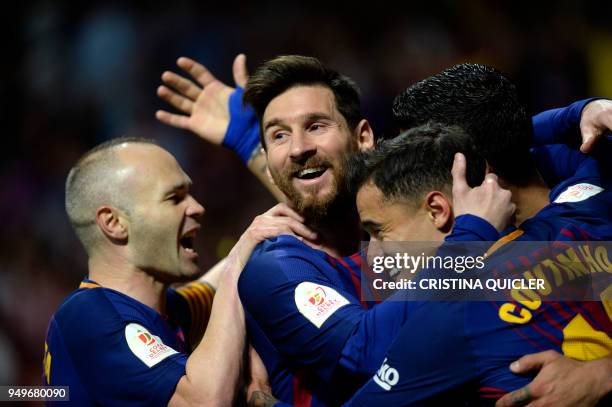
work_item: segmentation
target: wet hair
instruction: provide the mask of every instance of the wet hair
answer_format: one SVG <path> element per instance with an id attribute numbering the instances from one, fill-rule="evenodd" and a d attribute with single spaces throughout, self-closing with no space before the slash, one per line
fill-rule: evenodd
<path id="1" fill-rule="evenodd" d="M 412 85 L 396 97 L 393 104 L 393 118 L 400 129 L 409 129 L 431 121 L 447 125 L 456 125 L 462 127 L 473 139 L 476 147 L 495 173 L 507 181 L 518 186 L 525 186 L 538 175 L 529 150 L 532 143 L 533 133 L 531 123 L 524 106 L 519 99 L 516 87 L 509 79 L 496 69 L 483 65 L 466 63 L 454 66 Z"/>
<path id="2" fill-rule="evenodd" d="M 485 176 L 486 164 L 484 159 L 477 151 L 470 136 L 459 127 L 432 123 L 413 128 L 392 139 L 381 140 L 374 149 L 357 154 L 349 159 L 347 180 L 349 190 L 355 193 L 366 183 L 371 182 L 380 190 L 386 200 L 406 202 L 418 204 L 426 193 L 435 190 L 450 193 L 452 186 L 451 170 L 455 153 L 460 152 L 467 156 L 466 177 L 469 186 L 476 186 L 481 184 Z"/>

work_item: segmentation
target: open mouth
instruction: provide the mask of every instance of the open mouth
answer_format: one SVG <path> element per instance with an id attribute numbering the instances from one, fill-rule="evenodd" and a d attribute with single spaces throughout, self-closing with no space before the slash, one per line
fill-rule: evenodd
<path id="1" fill-rule="evenodd" d="M 195 247 L 195 239 L 198 229 L 196 228 L 186 233 L 179 239 L 179 243 L 182 249 L 186 252 L 190 254 L 197 254 L 194 247 Z"/>
<path id="2" fill-rule="evenodd" d="M 323 173 L 328 169 L 325 167 L 320 167 L 322 166 L 318 167 L 305 168 L 297 172 L 296 172 L 294 176 L 299 179 L 305 180 L 309 180 L 317 178 L 323 175 Z"/>

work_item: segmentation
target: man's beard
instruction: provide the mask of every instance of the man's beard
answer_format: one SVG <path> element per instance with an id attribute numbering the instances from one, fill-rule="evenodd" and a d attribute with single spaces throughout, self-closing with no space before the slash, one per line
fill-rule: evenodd
<path id="1" fill-rule="evenodd" d="M 346 159 L 341 161 L 337 166 L 333 166 L 328 160 L 314 156 L 302 164 L 293 164 L 281 173 L 270 170 L 273 179 L 277 186 L 287 197 L 293 209 L 303 216 L 306 224 L 313 228 L 320 228 L 333 223 L 333 219 L 338 219 L 350 206 L 355 204 L 354 195 L 350 194 L 346 185 Z M 296 172 L 308 167 L 323 167 L 332 173 L 332 184 L 330 190 L 325 196 L 317 197 L 316 193 L 318 186 L 304 188 L 306 196 L 296 189 L 292 181 Z"/>

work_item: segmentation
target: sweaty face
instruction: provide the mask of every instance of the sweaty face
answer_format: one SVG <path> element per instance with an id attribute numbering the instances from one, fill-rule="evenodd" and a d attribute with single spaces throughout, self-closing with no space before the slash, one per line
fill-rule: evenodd
<path id="1" fill-rule="evenodd" d="M 265 110 L 262 122 L 267 150 L 268 167 L 275 183 L 288 198 L 298 212 L 305 216 L 308 221 L 316 223 L 326 216 L 332 206 L 340 202 L 352 202 L 344 191 L 345 163 L 349 154 L 357 151 L 357 143 L 343 116 L 337 109 L 334 96 L 331 90 L 323 86 L 296 86 L 279 95 L 270 102 Z"/>
<path id="2" fill-rule="evenodd" d="M 137 144 L 129 151 L 124 151 L 121 157 L 128 163 L 127 170 L 131 171 L 129 178 L 133 199 L 129 217 L 128 244 L 130 248 L 131 260 L 134 266 L 147 271 L 168 282 L 174 282 L 191 280 L 199 276 L 201 272 L 197 264 L 198 255 L 194 247 L 194 240 L 200 228 L 199 221 L 205 210 L 190 194 L 191 181 L 171 154 L 159 147 L 151 145 Z"/>

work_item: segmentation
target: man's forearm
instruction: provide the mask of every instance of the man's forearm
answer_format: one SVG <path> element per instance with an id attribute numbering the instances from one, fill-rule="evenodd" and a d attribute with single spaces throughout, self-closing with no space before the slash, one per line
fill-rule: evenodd
<path id="1" fill-rule="evenodd" d="M 608 394 L 612 393 L 612 355 L 607 357 L 587 362 L 596 373 L 596 376 L 600 378 L 601 382 L 599 388 L 599 397 L 602 398 Z"/>
<path id="2" fill-rule="evenodd" d="M 242 368 L 242 357 L 245 344 L 245 329 L 244 312 L 239 299 L 236 285 L 241 268 L 233 261 L 228 261 L 214 299 L 211 315 L 206 331 L 202 340 L 187 360 L 186 373 L 177 386 L 175 394 L 177 398 L 190 404 L 200 405 L 231 406 L 235 399 L 239 383 L 239 379 Z"/>

